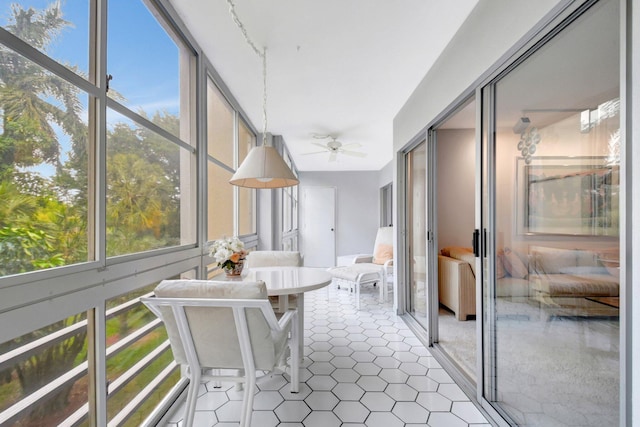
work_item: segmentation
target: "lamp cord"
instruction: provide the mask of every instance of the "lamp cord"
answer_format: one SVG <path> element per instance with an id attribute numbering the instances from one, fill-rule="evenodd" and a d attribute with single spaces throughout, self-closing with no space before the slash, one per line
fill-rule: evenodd
<path id="1" fill-rule="evenodd" d="M 246 42 L 252 49 L 262 60 L 263 93 L 263 127 L 262 138 L 263 146 L 266 146 L 267 114 L 267 70 L 266 47 L 263 47 L 262 51 L 258 48 L 250 38 L 244 26 L 240 20 L 235 10 L 235 6 L 232 0 L 227 0 L 227 2 L 232 19 L 240 30 Z"/>

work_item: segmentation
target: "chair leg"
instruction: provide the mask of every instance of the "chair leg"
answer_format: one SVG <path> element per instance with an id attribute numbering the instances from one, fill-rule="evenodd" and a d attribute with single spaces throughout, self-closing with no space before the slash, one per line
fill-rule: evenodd
<path id="1" fill-rule="evenodd" d="M 185 418 L 184 427 L 192 427 L 194 419 L 197 400 L 197 396 L 201 378 L 201 373 L 199 369 L 190 369 L 190 381 L 188 389 L 185 412 Z"/>
<path id="2" fill-rule="evenodd" d="M 255 371 L 251 371 L 245 375 L 246 382 L 244 387 L 244 391 L 240 423 L 240 427 L 250 427 L 251 423 L 254 397 L 256 389 L 256 375 Z"/>
<path id="3" fill-rule="evenodd" d="M 354 285 L 355 289 L 355 293 L 356 307 L 357 310 L 360 310 L 360 281 L 361 277 L 359 276 L 356 281 Z"/>

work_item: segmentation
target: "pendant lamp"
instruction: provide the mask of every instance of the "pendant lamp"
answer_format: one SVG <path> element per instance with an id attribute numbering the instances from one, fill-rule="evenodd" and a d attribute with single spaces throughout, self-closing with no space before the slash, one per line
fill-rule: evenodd
<path id="1" fill-rule="evenodd" d="M 267 78 L 266 47 L 261 52 L 250 39 L 247 34 L 246 30 L 236 14 L 232 0 L 227 0 L 232 18 L 242 33 L 247 43 L 262 60 L 263 94 L 263 122 L 262 145 L 252 148 L 229 182 L 233 185 L 244 187 L 260 189 L 270 189 L 287 187 L 297 185 L 299 181 L 274 147 L 267 145 Z"/>

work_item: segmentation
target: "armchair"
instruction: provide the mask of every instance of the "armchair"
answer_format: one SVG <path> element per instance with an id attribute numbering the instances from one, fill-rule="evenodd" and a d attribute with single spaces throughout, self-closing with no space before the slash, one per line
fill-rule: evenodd
<path id="1" fill-rule="evenodd" d="M 150 310 L 164 321 L 173 353 L 177 363 L 184 365 L 190 381 L 188 391 L 184 426 L 190 427 L 193 422 L 199 384 L 203 380 L 239 382 L 244 385 L 244 391 L 240 427 L 249 427 L 251 423 L 253 399 L 256 392 L 257 371 L 272 371 L 286 361 L 287 349 L 290 350 L 290 372 L 291 392 L 296 393 L 299 388 L 299 334 L 296 310 L 288 310 L 278 321 L 269 303 L 264 282 L 223 282 L 199 280 L 164 280 L 155 290 L 155 297 L 140 299 Z"/>
<path id="2" fill-rule="evenodd" d="M 376 283 L 380 283 L 380 302 L 384 301 L 386 297 L 387 287 L 387 281 L 392 280 L 393 268 L 393 227 L 380 227 L 377 233 L 375 241 L 373 254 L 369 255 L 355 255 L 353 258 L 353 264 L 349 265 L 330 268 L 329 271 L 337 282 L 339 289 L 341 283 L 345 283 L 351 288 L 355 288 L 356 294 L 356 305 L 359 310 L 360 306 L 360 285 L 372 283 L 375 287 Z"/>

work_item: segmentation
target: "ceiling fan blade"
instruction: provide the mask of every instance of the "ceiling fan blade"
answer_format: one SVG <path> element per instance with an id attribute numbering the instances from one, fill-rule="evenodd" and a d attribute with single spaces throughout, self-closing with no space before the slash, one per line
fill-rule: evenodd
<path id="1" fill-rule="evenodd" d="M 311 142 L 311 144 L 318 146 L 326 150 L 328 149 L 326 145 L 324 144 L 319 143 L 315 142 Z"/>
<path id="2" fill-rule="evenodd" d="M 317 151 L 313 152 L 302 153 L 302 155 L 309 155 L 325 153 L 327 151 L 325 150 L 321 151 Z"/>
<path id="3" fill-rule="evenodd" d="M 333 151 L 335 152 L 331 152 L 329 158 L 329 162 L 333 162 L 337 160 L 337 152 Z"/>
<path id="4" fill-rule="evenodd" d="M 368 155 L 365 153 L 352 151 L 346 150 L 341 150 L 341 153 L 347 155 L 355 157 L 365 157 Z"/>

